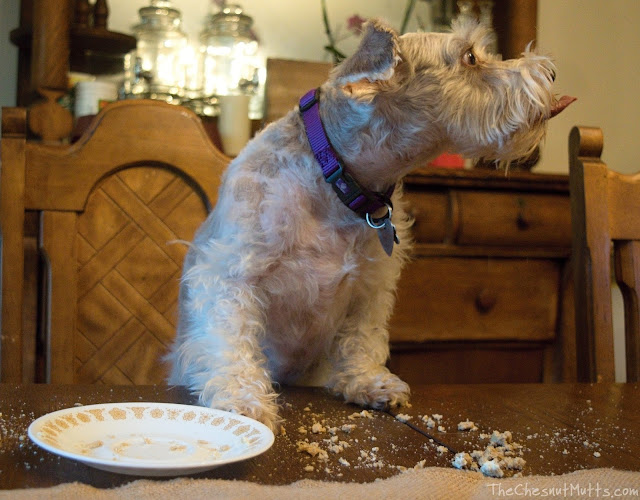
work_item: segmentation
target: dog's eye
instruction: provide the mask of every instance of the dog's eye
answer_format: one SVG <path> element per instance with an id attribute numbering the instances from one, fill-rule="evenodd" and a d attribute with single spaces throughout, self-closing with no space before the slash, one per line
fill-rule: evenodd
<path id="1" fill-rule="evenodd" d="M 472 50 L 470 49 L 468 50 L 467 50 L 463 56 L 463 63 L 468 66 L 475 66 L 477 63 L 476 57 Z"/>

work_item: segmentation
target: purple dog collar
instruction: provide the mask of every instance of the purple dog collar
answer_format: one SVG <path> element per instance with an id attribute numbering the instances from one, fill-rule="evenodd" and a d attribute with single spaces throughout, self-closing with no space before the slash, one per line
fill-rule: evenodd
<path id="1" fill-rule="evenodd" d="M 375 228 L 382 227 L 382 223 L 391 216 L 392 204 L 390 198 L 396 186 L 392 186 L 386 193 L 378 193 L 372 192 L 360 186 L 346 170 L 334 149 L 331 145 L 325 131 L 319 113 L 319 105 L 320 89 L 314 89 L 305 94 L 300 100 L 299 107 L 305 126 L 307 136 L 313 152 L 322 169 L 323 175 L 326 181 L 331 184 L 334 190 L 342 202 L 361 217 L 367 220 L 370 226 Z M 372 214 L 386 206 L 388 210 L 386 215 L 380 218 L 374 219 Z"/>

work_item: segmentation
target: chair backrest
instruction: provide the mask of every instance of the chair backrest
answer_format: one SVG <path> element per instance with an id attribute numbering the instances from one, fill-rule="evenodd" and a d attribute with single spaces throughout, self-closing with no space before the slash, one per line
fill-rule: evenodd
<path id="1" fill-rule="evenodd" d="M 220 177 L 229 160 L 213 146 L 197 116 L 184 108 L 153 101 L 123 101 L 107 106 L 75 145 L 51 146 L 26 140 L 26 112 L 18 108 L 5 108 L 3 115 L 1 198 L 2 264 L 2 310 L 1 381 L 21 381 L 23 369 L 23 326 L 24 220 L 28 210 L 40 213 L 39 243 L 46 265 L 44 323 L 48 328 L 44 348 L 51 383 L 161 383 L 166 369 L 160 359 L 174 335 L 179 279 L 186 246 L 173 241 L 190 239 L 216 201 Z"/>
<path id="2" fill-rule="evenodd" d="M 328 77 L 332 64 L 323 62 L 316 62 L 269 58 L 267 62 L 267 78 L 265 86 L 265 124 L 274 121 L 285 115 L 297 105 L 300 99 L 307 91 L 324 83 Z"/>
<path id="3" fill-rule="evenodd" d="M 627 381 L 640 381 L 640 331 L 638 294 L 640 290 L 640 174 L 624 175 L 610 170 L 600 159 L 603 146 L 603 134 L 599 128 L 575 127 L 571 132 L 569 142 L 573 245 L 573 262 L 574 266 L 578 377 L 582 381 L 615 381 L 614 346 L 611 288 L 611 262 L 614 262 L 616 280 L 623 295 L 626 345 L 626 365 Z"/>

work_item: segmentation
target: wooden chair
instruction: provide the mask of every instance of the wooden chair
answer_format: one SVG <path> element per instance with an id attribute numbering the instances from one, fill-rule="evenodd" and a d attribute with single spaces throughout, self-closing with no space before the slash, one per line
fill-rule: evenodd
<path id="1" fill-rule="evenodd" d="M 591 382 L 615 381 L 611 288 L 611 262 L 615 263 L 615 277 L 623 295 L 626 345 L 626 365 L 627 381 L 640 381 L 640 331 L 638 294 L 640 290 L 640 174 L 626 175 L 610 171 L 600 158 L 603 146 L 603 134 L 599 128 L 575 127 L 570 133 L 570 187 L 571 193 L 576 320 L 578 380 Z"/>
<path id="2" fill-rule="evenodd" d="M 265 85 L 265 110 L 264 123 L 270 123 L 285 115 L 297 105 L 300 98 L 309 90 L 322 84 L 327 79 L 332 63 L 289 60 L 285 59 L 269 58 L 267 62 L 267 79 Z"/>
<path id="3" fill-rule="evenodd" d="M 2 242 L 2 312 L 1 377 L 3 382 L 23 380 L 25 347 L 34 343 L 25 341 L 23 330 L 24 221 L 27 211 L 38 211 L 40 224 L 39 246 L 46 264 L 44 312 L 41 323 L 47 327 L 43 340 L 48 374 L 45 381 L 60 383 L 89 383 L 102 382 L 143 384 L 163 382 L 165 370 L 160 360 L 175 332 L 178 283 L 186 247 L 182 244 L 172 244 L 172 240 L 189 240 L 216 200 L 222 172 L 229 160 L 212 145 L 197 116 L 183 108 L 153 101 L 122 101 L 106 107 L 76 144 L 61 146 L 46 145 L 26 140 L 26 112 L 20 108 L 4 108 L 2 116 L 1 226 Z"/>

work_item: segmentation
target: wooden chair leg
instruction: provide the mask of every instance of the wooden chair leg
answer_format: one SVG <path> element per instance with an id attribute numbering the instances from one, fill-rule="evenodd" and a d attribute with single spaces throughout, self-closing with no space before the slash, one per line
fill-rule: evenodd
<path id="1" fill-rule="evenodd" d="M 22 382 L 23 373 L 22 349 L 24 258 L 24 212 L 26 113 L 24 109 L 12 108 L 4 108 L 2 118 L 2 167 L 0 171 L 0 234 L 2 245 L 0 254 L 2 262 L 2 292 L 1 296 L 2 306 L 2 332 L 0 344 L 1 362 L 0 381 L 5 382 Z"/>
<path id="2" fill-rule="evenodd" d="M 620 287 L 624 301 L 625 338 L 626 346 L 626 366 L 627 382 L 640 382 L 640 303 L 639 299 L 640 285 L 640 241 L 624 241 L 616 244 L 615 257 L 616 278 Z"/>
<path id="3" fill-rule="evenodd" d="M 75 269 L 77 265 L 75 242 L 77 213 L 71 212 L 44 212 L 42 216 L 42 234 L 41 249 L 51 261 L 59 263 L 55 266 L 51 266 L 48 291 L 50 295 L 47 299 L 51 301 L 54 306 L 50 308 L 51 316 L 48 320 L 49 329 L 47 335 L 50 357 L 55 360 L 55 368 L 50 361 L 47 367 L 47 382 L 56 383 L 74 383 L 74 353 L 73 342 L 76 327 L 77 281 L 77 273 Z M 60 234 L 69 235 L 65 238 L 61 238 Z"/>

